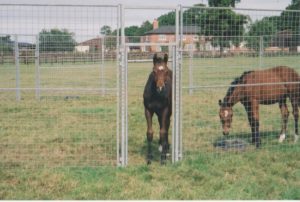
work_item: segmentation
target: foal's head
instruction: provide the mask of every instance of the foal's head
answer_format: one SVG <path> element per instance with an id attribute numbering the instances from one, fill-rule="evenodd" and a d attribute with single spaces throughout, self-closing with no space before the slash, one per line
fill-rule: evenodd
<path id="1" fill-rule="evenodd" d="M 220 105 L 219 115 L 223 130 L 223 134 L 228 136 L 232 121 L 233 113 L 232 107 L 226 105 L 225 103 L 220 100 L 219 101 L 219 107 Z"/>
<path id="2" fill-rule="evenodd" d="M 164 57 L 158 57 L 157 54 L 154 54 L 153 59 L 153 66 L 154 77 L 155 79 L 156 89 L 159 94 L 163 93 L 165 90 L 166 85 L 168 81 L 168 72 L 169 70 L 167 65 L 168 59 L 168 55 L 164 53 Z"/>

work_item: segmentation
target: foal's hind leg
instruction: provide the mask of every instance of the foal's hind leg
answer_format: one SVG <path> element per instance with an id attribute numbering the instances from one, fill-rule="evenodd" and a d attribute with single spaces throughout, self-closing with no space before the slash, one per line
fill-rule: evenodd
<path id="1" fill-rule="evenodd" d="M 147 151 L 147 164 L 151 164 L 151 161 L 153 157 L 152 152 L 152 145 L 153 135 L 152 122 L 153 112 L 152 112 L 145 108 L 145 115 L 147 122 L 147 148 L 148 146 Z"/>
<path id="2" fill-rule="evenodd" d="M 296 98 L 292 98 L 291 101 L 292 106 L 293 110 L 294 122 L 295 132 L 294 136 L 294 140 L 295 144 L 297 142 L 299 138 L 298 131 L 298 122 L 299 114 L 298 103 Z"/>
<path id="3" fill-rule="evenodd" d="M 279 106 L 281 111 L 282 119 L 282 129 L 279 137 L 279 141 L 281 144 L 284 140 L 286 136 L 286 131 L 287 125 L 289 114 L 289 113 L 285 100 L 281 102 L 280 101 Z"/>

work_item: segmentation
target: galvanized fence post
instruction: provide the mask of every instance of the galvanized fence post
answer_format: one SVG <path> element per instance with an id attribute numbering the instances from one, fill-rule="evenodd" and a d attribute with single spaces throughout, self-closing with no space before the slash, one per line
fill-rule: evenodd
<path id="1" fill-rule="evenodd" d="M 35 92 L 37 101 L 38 100 L 40 100 L 40 66 L 39 49 L 39 35 L 37 35 L 36 38 L 35 56 L 35 81 L 36 90 Z"/>
<path id="2" fill-rule="evenodd" d="M 121 59 L 120 61 L 121 56 L 120 43 L 119 36 L 120 22 L 121 10 L 121 6 L 119 3 L 117 11 L 117 29 L 116 48 L 117 70 L 116 69 L 117 75 L 117 84 L 116 82 L 117 90 L 117 121 L 116 136 L 116 140 L 117 160 L 117 164 L 119 167 L 120 163 L 120 102 L 120 77 Z"/>
<path id="3" fill-rule="evenodd" d="M 192 95 L 193 93 L 193 84 L 194 86 L 193 81 L 193 52 L 192 47 L 189 47 L 189 95 Z"/>
<path id="4" fill-rule="evenodd" d="M 179 112 L 178 123 L 178 128 L 179 126 L 178 133 L 178 142 L 179 140 L 178 147 L 178 160 L 180 160 L 183 158 L 182 147 L 183 143 L 182 142 L 182 101 L 181 103 L 182 95 L 182 67 L 183 49 L 184 51 L 183 42 L 183 33 L 184 35 L 183 28 L 183 9 L 182 5 L 178 5 L 180 6 L 177 8 L 180 15 L 179 17 L 180 19 L 179 25 L 178 25 L 180 29 L 179 34 L 180 38 L 179 36 L 179 57 L 177 58 L 178 62 L 178 76 L 179 80 L 177 84 L 178 84 L 179 96 L 178 103 L 179 101 L 178 107 L 179 105 L 178 114 Z"/>
<path id="5" fill-rule="evenodd" d="M 127 60 L 126 62 L 127 57 L 127 53 L 125 43 L 125 25 L 124 12 L 124 8 L 121 4 L 121 44 L 120 48 L 121 52 L 121 56 L 120 61 L 121 61 L 120 70 L 121 70 L 120 75 L 120 81 L 121 79 L 120 88 L 120 117 L 121 122 L 120 125 L 121 129 L 120 130 L 121 135 L 120 150 L 121 150 L 120 155 L 120 165 L 122 166 L 126 166 L 128 162 L 128 152 L 127 148 L 128 144 L 127 145 L 128 137 L 127 139 L 128 131 L 128 124 L 127 115 L 128 111 L 127 98 Z"/>
<path id="6" fill-rule="evenodd" d="M 14 38 L 14 44 L 15 60 L 16 76 L 15 75 L 16 79 L 16 100 L 19 101 L 20 101 L 21 97 L 20 88 L 20 74 L 19 57 L 19 50 L 18 39 L 18 35 L 15 35 Z"/>
<path id="7" fill-rule="evenodd" d="M 260 41 L 259 45 L 260 43 L 259 52 L 259 60 L 260 64 L 259 65 L 261 69 L 263 65 L 263 61 L 264 47 L 264 42 L 263 44 L 264 40 L 263 37 L 265 36 L 260 36 Z"/>
<path id="8" fill-rule="evenodd" d="M 104 51 L 105 47 L 105 34 L 102 38 L 102 41 L 100 37 L 101 43 L 101 57 L 100 72 L 101 86 L 102 96 L 106 95 L 105 94 L 105 84 L 104 69 L 104 65 L 105 49 Z"/>
<path id="9" fill-rule="evenodd" d="M 174 163 L 178 161 L 181 157 L 181 145 L 183 145 L 179 142 L 182 140 L 181 135 L 181 120 L 180 122 L 181 116 L 181 89 L 180 91 L 181 85 L 181 59 L 182 49 L 180 33 L 180 31 L 182 35 L 182 28 L 180 28 L 180 20 L 179 11 L 181 10 L 181 6 L 176 7 L 176 37 L 175 58 L 175 65 L 173 71 L 173 102 L 172 104 L 174 105 L 173 110 L 174 115 L 173 116 L 173 122 L 172 141 L 173 145 L 172 146 L 172 162 Z"/>

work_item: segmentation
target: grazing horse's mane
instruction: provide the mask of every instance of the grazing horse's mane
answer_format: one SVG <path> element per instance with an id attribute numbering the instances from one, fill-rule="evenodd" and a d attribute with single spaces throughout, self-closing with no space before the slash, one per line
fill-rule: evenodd
<path id="1" fill-rule="evenodd" d="M 222 106 L 223 104 L 224 108 L 226 106 L 228 106 L 228 100 L 234 91 L 236 87 L 236 85 L 241 84 L 243 84 L 243 78 L 248 74 L 254 71 L 245 71 L 240 77 L 236 77 L 231 83 L 229 88 L 223 100 Z"/>

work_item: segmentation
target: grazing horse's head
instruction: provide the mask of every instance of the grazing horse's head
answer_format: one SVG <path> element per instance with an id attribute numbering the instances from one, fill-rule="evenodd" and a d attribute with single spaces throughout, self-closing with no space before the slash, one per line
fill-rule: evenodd
<path id="1" fill-rule="evenodd" d="M 223 132 L 224 135 L 228 135 L 231 125 L 232 121 L 233 113 L 232 107 L 228 106 L 220 100 L 219 101 L 220 110 L 219 113 L 221 124 L 222 124 Z"/>
<path id="2" fill-rule="evenodd" d="M 162 94 L 165 90 L 166 85 L 168 81 L 168 72 L 169 70 L 167 65 L 168 59 L 168 55 L 164 53 L 164 57 L 158 57 L 157 54 L 154 54 L 153 59 L 153 68 L 154 78 L 156 86 L 156 89 L 159 94 Z"/>

